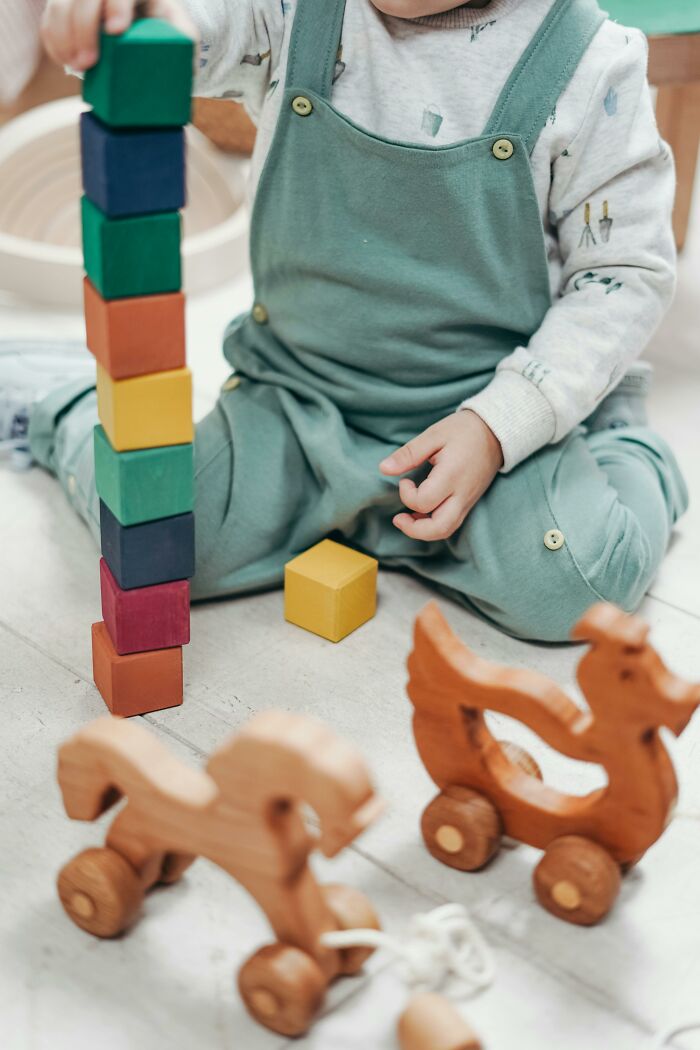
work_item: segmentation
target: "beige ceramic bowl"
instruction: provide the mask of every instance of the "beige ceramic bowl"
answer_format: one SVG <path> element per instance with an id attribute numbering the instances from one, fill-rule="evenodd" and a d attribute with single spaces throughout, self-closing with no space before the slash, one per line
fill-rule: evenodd
<path id="1" fill-rule="evenodd" d="M 82 258 L 80 246 L 79 202 L 81 191 L 78 120 L 82 105 L 79 99 L 71 98 L 43 105 L 14 120 L 0 130 L 0 288 L 31 300 L 62 306 L 78 306 L 81 302 Z M 247 262 L 247 216 L 244 201 L 247 163 L 221 154 L 192 127 L 188 131 L 188 206 L 184 213 L 184 286 L 189 293 L 205 290 L 231 279 L 243 270 Z"/>

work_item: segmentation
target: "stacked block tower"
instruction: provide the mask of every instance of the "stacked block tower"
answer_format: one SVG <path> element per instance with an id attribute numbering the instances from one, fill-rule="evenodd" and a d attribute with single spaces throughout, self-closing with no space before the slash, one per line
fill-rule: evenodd
<path id="1" fill-rule="evenodd" d="M 85 270 L 84 293 L 87 345 L 97 361 L 98 424 L 94 436 L 96 485 L 100 499 L 102 621 L 92 627 L 93 669 L 96 684 L 112 713 L 127 716 L 179 705 L 183 696 L 182 646 L 189 642 L 189 580 L 194 570 L 192 373 L 186 368 L 184 298 L 181 291 L 180 208 L 185 204 L 185 125 L 189 121 L 194 43 L 162 20 L 143 18 L 118 37 L 102 34 L 100 62 L 85 75 L 83 98 L 93 108 L 80 117 L 83 176 L 82 220 Z"/>

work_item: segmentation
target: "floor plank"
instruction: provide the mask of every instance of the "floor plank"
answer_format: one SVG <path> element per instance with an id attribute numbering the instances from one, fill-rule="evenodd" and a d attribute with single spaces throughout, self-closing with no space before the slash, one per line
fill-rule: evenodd
<path id="1" fill-rule="evenodd" d="M 233 985 L 234 970 L 269 936 L 263 916 L 234 882 L 206 862 L 195 864 L 181 884 L 150 894 L 139 922 L 125 937 L 100 942 L 74 927 L 60 909 L 53 882 L 58 869 L 73 853 L 101 841 L 105 820 L 92 827 L 64 817 L 54 773 L 55 747 L 82 724 L 92 701 L 90 685 L 0 627 L 0 683 L 6 715 L 15 727 L 10 746 L 2 747 L 5 793 L 0 832 L 4 846 L 4 892 L 0 900 L 0 1037 L 7 1050 L 39 1050 L 100 1045 L 108 1050 L 189 1050 L 193 1046 L 271 1050 L 292 1044 L 261 1029 L 247 1017 Z M 616 1050 L 638 1047 L 641 1031 L 633 1021 L 615 1016 L 577 989 L 576 983 L 543 973 L 528 958 L 510 950 L 507 939 L 497 938 L 498 986 L 468 1007 L 494 1049 L 510 1047 L 509 1032 L 522 1030 L 522 1050 L 541 1050 L 542 1021 L 567 1035 L 567 1050 L 584 1050 L 592 1033 L 614 1039 Z M 392 1030 L 408 993 L 384 954 L 375 956 L 364 976 L 334 985 L 321 1021 L 300 1047 L 357 1046 L 357 1033 L 376 1050 L 395 1047 Z M 440 897 L 416 890 L 405 877 L 398 878 L 351 850 L 336 861 L 316 863 L 321 879 L 347 881 L 362 888 L 378 905 L 387 928 L 403 934 L 410 914 L 431 909 Z M 185 761 L 197 764 L 192 749 L 171 739 L 167 742 Z M 504 995 L 510 1004 L 506 1019 Z"/>

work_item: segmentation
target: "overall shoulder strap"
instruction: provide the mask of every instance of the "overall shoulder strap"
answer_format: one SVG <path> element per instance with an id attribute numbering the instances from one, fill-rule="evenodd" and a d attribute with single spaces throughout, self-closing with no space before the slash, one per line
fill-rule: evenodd
<path id="1" fill-rule="evenodd" d="M 483 134 L 518 133 L 524 139 L 529 154 L 533 150 L 547 119 L 553 111 L 561 94 L 568 85 L 592 39 L 607 16 L 600 8 L 596 0 L 555 0 L 554 4 L 513 71 L 500 96 Z"/>
<path id="2" fill-rule="evenodd" d="M 286 86 L 306 89 L 324 98 L 329 97 L 341 37 L 346 0 L 296 0 L 296 8 L 289 50 Z"/>

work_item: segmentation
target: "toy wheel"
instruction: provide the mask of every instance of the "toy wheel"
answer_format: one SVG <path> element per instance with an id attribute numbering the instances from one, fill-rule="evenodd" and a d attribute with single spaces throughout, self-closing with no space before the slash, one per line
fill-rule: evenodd
<path id="1" fill-rule="evenodd" d="M 262 1025 L 284 1036 L 300 1036 L 307 1030 L 322 1005 L 327 983 L 320 966 L 310 955 L 293 946 L 277 943 L 262 948 L 244 963 L 238 974 L 238 985 L 241 996 L 250 1014 Z"/>
<path id="2" fill-rule="evenodd" d="M 134 920 L 138 912 L 144 895 L 142 886 L 136 872 L 124 857 L 111 848 L 94 848 L 83 851 L 67 863 L 60 872 L 57 881 L 59 897 L 65 910 L 74 923 L 91 934 L 103 938 L 113 937 L 124 931 Z"/>
<path id="3" fill-rule="evenodd" d="M 618 865 L 604 848 L 595 842 L 579 836 L 566 836 L 555 840 L 548 847 L 533 876 L 536 895 L 542 906 L 559 918 L 578 925 L 593 925 L 598 922 L 609 912 L 619 893 L 621 882 L 621 873 Z"/>
<path id="4" fill-rule="evenodd" d="M 337 923 L 340 930 L 359 929 L 380 929 L 380 923 L 375 911 L 370 902 L 361 892 L 351 887 L 338 884 L 322 886 L 322 892 L 326 903 Z M 356 974 L 375 949 L 363 947 L 355 947 L 339 950 L 340 966 L 339 974 L 350 975 Z"/>
<path id="5" fill-rule="evenodd" d="M 501 819 L 494 805 L 484 796 L 467 788 L 452 786 L 434 798 L 424 811 L 421 822 L 421 830 L 428 849 L 433 856 L 446 865 L 465 871 L 475 871 L 485 866 L 498 850 L 502 833 Z"/>
<path id="6" fill-rule="evenodd" d="M 517 766 L 524 772 L 540 780 L 543 780 L 542 772 L 538 764 L 528 751 L 514 742 L 501 740 L 499 743 L 504 754 L 513 764 Z"/>

